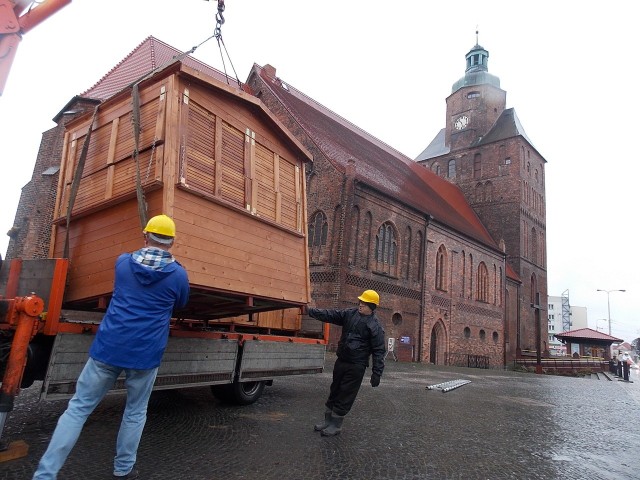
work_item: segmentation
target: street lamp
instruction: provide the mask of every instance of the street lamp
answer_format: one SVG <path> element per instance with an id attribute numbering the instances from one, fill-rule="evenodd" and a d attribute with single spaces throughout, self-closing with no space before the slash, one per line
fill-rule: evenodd
<path id="1" fill-rule="evenodd" d="M 604 321 L 607 322 L 607 321 L 606 317 L 605 319 L 597 319 L 596 322 L 596 330 L 599 331 L 600 327 L 598 325 L 600 321 Z"/>
<path id="2" fill-rule="evenodd" d="M 611 325 L 610 306 L 610 302 L 609 297 L 610 293 L 615 292 L 626 292 L 626 290 L 624 289 L 610 290 L 597 289 L 597 291 L 607 293 L 607 297 L 608 315 L 608 323 L 609 335 L 611 335 Z"/>

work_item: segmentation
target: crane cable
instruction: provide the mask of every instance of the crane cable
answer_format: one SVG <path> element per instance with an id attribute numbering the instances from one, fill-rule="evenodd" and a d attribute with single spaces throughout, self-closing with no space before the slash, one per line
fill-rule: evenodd
<path id="1" fill-rule="evenodd" d="M 221 28 L 225 21 L 223 14 L 225 7 L 224 0 L 218 0 L 218 11 L 216 15 L 216 26 L 214 30 L 214 34 L 189 50 L 173 57 L 171 61 L 154 69 L 140 78 L 132 84 L 132 120 L 134 132 L 134 149 L 132 154 L 136 168 L 136 193 L 139 219 L 143 229 L 146 224 L 148 215 L 148 205 L 146 200 L 140 172 L 139 151 L 140 132 L 141 128 L 140 123 L 140 96 L 138 87 L 141 82 L 152 76 L 155 72 L 164 68 L 170 64 L 180 61 L 194 52 L 199 47 L 211 39 L 216 37 L 221 54 L 225 77 L 228 85 L 230 84 L 222 51 L 223 46 L 230 64 L 233 69 L 239 88 L 242 89 L 242 83 L 239 79 L 222 38 Z M 152 153 L 149 163 L 148 169 L 149 169 L 153 155 Z M 154 138 L 154 146 L 157 139 Z"/>
<path id="2" fill-rule="evenodd" d="M 240 88 L 242 88 L 242 82 L 240 81 L 230 56 L 228 52 L 222 36 L 221 28 L 225 21 L 223 14 L 225 9 L 224 0 L 218 0 L 218 11 L 216 15 L 216 25 L 213 37 L 215 37 L 217 41 L 221 56 L 221 59 L 227 84 L 229 84 L 229 76 L 227 73 L 224 56 L 225 54 L 232 68 L 237 82 Z M 224 55 L 223 52 L 223 47 L 224 49 Z"/>
<path id="3" fill-rule="evenodd" d="M 168 63 L 154 69 L 140 78 L 131 85 L 132 89 L 132 120 L 134 132 L 134 150 L 132 155 L 136 166 L 136 193 L 140 223 L 144 227 L 147 221 L 147 204 L 141 179 L 139 157 L 140 125 L 140 100 L 138 86 L 141 82 L 169 64 L 180 60 L 192 53 L 200 46 L 212 38 L 216 38 L 220 49 L 225 76 L 229 85 L 229 80 L 222 52 L 223 47 L 235 74 L 238 85 L 242 89 L 242 83 L 239 79 L 222 38 L 221 28 L 225 21 L 223 14 L 225 9 L 224 0 L 218 0 L 218 11 L 216 15 L 216 25 L 214 34 L 189 50 L 175 57 Z M 63 258 L 69 258 L 69 230 L 71 218 L 71 214 L 79 187 L 94 125 L 97 118 L 99 103 L 94 110 L 93 115 L 84 143 L 72 183 L 66 217 L 66 236 L 63 251 Z M 150 160 L 150 165 L 153 157 L 153 151 Z M 156 142 L 154 138 L 154 147 Z"/>

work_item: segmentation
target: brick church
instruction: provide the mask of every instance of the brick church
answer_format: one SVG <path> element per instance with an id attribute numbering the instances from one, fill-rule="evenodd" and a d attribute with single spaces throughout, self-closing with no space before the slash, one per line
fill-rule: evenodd
<path id="1" fill-rule="evenodd" d="M 513 109 L 506 109 L 506 92 L 500 89 L 499 78 L 488 73 L 488 51 L 476 44 L 466 56 L 466 74 L 454 84 L 446 103 L 445 126 L 414 161 L 380 141 L 277 77 L 275 67 L 254 65 L 244 85 L 191 57 L 179 57 L 186 65 L 257 97 L 313 156 L 313 163 L 307 168 L 308 240 L 313 304 L 326 308 L 345 308 L 357 305 L 357 297 L 364 289 L 374 289 L 382 296 L 378 314 L 400 360 L 498 368 L 508 364 L 517 356 L 546 351 L 547 312 L 541 310 L 547 303 L 544 159 L 528 139 Z M 93 109 L 95 105 L 130 85 L 145 74 L 168 63 L 182 52 L 150 36 L 86 92 L 71 99 L 54 118 L 57 126 L 44 133 L 31 181 L 24 187 L 10 236 L 7 258 L 47 258 L 65 124 Z M 331 330 L 330 349 L 335 347 L 340 331 Z"/>

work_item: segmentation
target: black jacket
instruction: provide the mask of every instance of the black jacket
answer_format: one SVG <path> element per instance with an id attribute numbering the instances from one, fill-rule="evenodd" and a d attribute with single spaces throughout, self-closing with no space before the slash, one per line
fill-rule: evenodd
<path id="1" fill-rule="evenodd" d="M 341 310 L 333 310 L 313 308 L 308 308 L 308 315 L 325 323 L 331 323 L 342 327 L 342 332 L 337 351 L 338 358 L 347 362 L 369 366 L 369 356 L 372 355 L 372 372 L 381 376 L 384 368 L 384 358 L 386 351 L 384 330 L 375 313 L 367 316 L 360 315 L 357 308 L 353 308 Z"/>

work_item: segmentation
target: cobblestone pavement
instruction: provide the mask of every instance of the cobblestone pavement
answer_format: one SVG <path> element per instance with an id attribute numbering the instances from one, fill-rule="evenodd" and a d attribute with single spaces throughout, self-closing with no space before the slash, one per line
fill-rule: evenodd
<path id="1" fill-rule="evenodd" d="M 326 438 L 313 431 L 312 425 L 322 417 L 333 364 L 333 354 L 329 354 L 326 369 L 323 374 L 277 379 L 256 404 L 244 407 L 224 406 L 212 397 L 207 387 L 154 393 L 151 398 L 147 424 L 139 450 L 137 467 L 143 480 L 162 479 L 212 480 L 217 479 L 313 480 L 344 479 L 628 479 L 640 477 L 640 376 L 632 370 L 633 383 L 590 379 L 388 362 L 380 387 L 372 389 L 366 380 L 339 437 Z M 59 417 L 66 407 L 66 401 L 36 403 L 37 387 L 22 391 L 5 427 L 5 440 L 25 440 L 30 448 L 28 456 L 0 464 L 0 479 L 30 479 Z M 123 404 L 122 395 L 107 397 L 89 419 L 78 442 L 58 478 L 90 480 L 111 478 L 112 457 Z M 471 380 L 453 391 L 427 390 L 427 386 L 453 380 Z"/>

